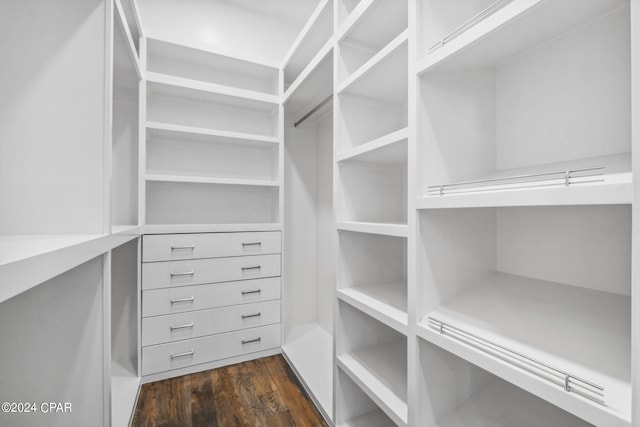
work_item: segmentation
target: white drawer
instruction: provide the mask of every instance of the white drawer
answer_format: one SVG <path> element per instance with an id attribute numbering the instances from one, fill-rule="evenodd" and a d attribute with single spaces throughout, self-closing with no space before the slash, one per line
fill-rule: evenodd
<path id="1" fill-rule="evenodd" d="M 257 279 L 199 285 L 148 290 L 142 291 L 142 316 L 146 317 L 197 310 L 280 299 L 281 293 L 281 277 Z"/>
<path id="2" fill-rule="evenodd" d="M 147 262 L 221 257 L 234 256 L 281 253 L 281 234 L 277 231 L 272 232 L 212 233 L 177 234 L 149 235 L 143 236 L 143 262 Z"/>
<path id="3" fill-rule="evenodd" d="M 275 277 L 280 276 L 280 254 L 261 255 L 225 258 L 219 258 L 149 263 L 142 263 L 142 289 L 152 289 L 169 287 L 231 281 L 267 277 Z"/>
<path id="4" fill-rule="evenodd" d="M 144 318 L 142 322 L 142 345 L 146 346 L 205 336 L 278 323 L 280 323 L 280 300 L 240 305 L 161 316 Z"/>
<path id="5" fill-rule="evenodd" d="M 260 351 L 279 347 L 281 343 L 281 335 L 280 324 L 260 327 L 199 338 L 146 347 L 142 348 L 142 376 L 170 370 Z"/>

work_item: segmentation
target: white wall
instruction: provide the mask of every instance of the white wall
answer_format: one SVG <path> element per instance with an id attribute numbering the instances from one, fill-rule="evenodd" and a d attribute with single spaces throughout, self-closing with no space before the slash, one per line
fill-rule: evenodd
<path id="1" fill-rule="evenodd" d="M 137 0 L 144 32 L 147 36 L 163 38 L 178 42 L 202 45 L 213 49 L 222 48 L 226 51 L 232 50 L 273 60 L 281 61 L 301 29 L 301 25 L 260 13 L 256 11 L 223 1 L 199 0 Z"/>

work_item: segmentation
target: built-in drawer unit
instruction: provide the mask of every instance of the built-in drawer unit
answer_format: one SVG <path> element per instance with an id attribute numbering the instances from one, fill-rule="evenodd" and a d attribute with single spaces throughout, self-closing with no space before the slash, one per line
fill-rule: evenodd
<path id="1" fill-rule="evenodd" d="M 142 289 L 148 289 L 165 288 L 169 287 L 241 280 L 268 277 L 276 277 L 281 275 L 281 263 L 280 254 L 273 254 L 269 255 L 258 255 L 223 258 L 213 258 L 164 262 L 142 263 Z"/>
<path id="2" fill-rule="evenodd" d="M 279 300 L 281 296 L 281 280 L 279 276 L 270 278 L 256 279 L 228 282 L 147 290 L 142 292 L 142 317 L 156 316 L 168 314 L 185 312 L 193 310 L 201 310 L 234 305 L 253 303 L 264 301 Z"/>
<path id="3" fill-rule="evenodd" d="M 147 375 L 237 356 L 280 347 L 281 339 L 280 323 L 267 326 L 214 335 L 170 343 L 144 347 L 142 351 L 142 374 Z"/>
<path id="4" fill-rule="evenodd" d="M 240 305 L 160 316 L 149 317 L 142 320 L 142 327 L 143 331 L 142 345 L 146 346 L 228 332 L 273 324 L 280 322 L 280 300 Z"/>
<path id="5" fill-rule="evenodd" d="M 280 232 L 275 232 L 254 232 L 220 233 L 167 234 L 153 235 L 146 235 L 143 239 L 143 262 L 225 257 L 264 254 L 281 254 L 281 239 Z"/>
<path id="6" fill-rule="evenodd" d="M 142 292 L 141 347 L 143 376 L 161 373 L 181 368 L 180 374 L 191 371 L 191 366 L 214 362 L 218 365 L 247 359 L 246 354 L 257 353 L 256 357 L 278 349 L 281 343 L 281 233 L 277 231 L 237 232 L 147 235 L 143 237 L 142 272 Z"/>

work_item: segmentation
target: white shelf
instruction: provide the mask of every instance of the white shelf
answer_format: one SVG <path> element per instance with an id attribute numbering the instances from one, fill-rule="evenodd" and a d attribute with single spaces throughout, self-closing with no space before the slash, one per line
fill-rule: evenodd
<path id="1" fill-rule="evenodd" d="M 404 47 L 408 44 L 408 29 L 401 33 L 387 45 L 366 62 L 341 83 L 337 91 L 339 93 L 343 93 L 350 87 L 356 84 L 359 80 L 363 79 L 370 73 L 374 73 L 377 67 L 383 68 L 386 60 L 398 50 Z M 406 68 L 401 65 L 402 57 L 380 72 L 392 77 L 388 80 L 392 80 L 396 73 L 393 72 L 393 69 L 397 68 L 401 71 Z M 402 93 L 406 92 L 406 83 L 406 79 L 399 79 L 405 82 L 405 86 L 394 87 L 389 90 L 398 90 Z M 385 81 L 386 84 L 395 83 L 395 81 Z M 404 63 L 408 62 L 406 55 Z M 404 92 L 402 89 L 404 87 Z"/>
<path id="2" fill-rule="evenodd" d="M 322 0 L 318 5 L 291 47 L 285 58 L 283 66 L 285 89 L 290 89 L 294 82 L 300 78 L 318 51 L 325 49 L 328 45 L 332 45 L 333 25 L 333 0 Z"/>
<path id="3" fill-rule="evenodd" d="M 155 41 L 173 45 L 177 48 L 196 51 L 201 51 L 191 53 L 200 57 L 203 55 L 210 55 L 219 57 L 218 59 L 226 62 L 230 59 L 247 63 L 253 71 L 255 65 L 256 66 L 269 68 L 277 70 L 282 65 L 277 62 L 258 55 L 248 55 L 246 52 L 220 47 L 213 49 L 210 45 L 196 42 L 186 43 L 183 42 L 177 43 L 173 40 L 168 40 L 158 36 L 147 37 L 147 42 L 153 43 Z M 214 65 L 220 66 L 219 62 Z"/>
<path id="4" fill-rule="evenodd" d="M 337 226 L 338 230 L 381 235 L 401 237 L 407 237 L 408 233 L 408 225 L 405 223 L 387 223 L 352 221 L 338 221 Z"/>
<path id="5" fill-rule="evenodd" d="M 338 298 L 401 333 L 407 335 L 408 322 L 407 307 L 407 288 L 406 282 L 401 283 L 367 284 L 366 286 L 346 287 L 338 289 L 337 294 Z"/>
<path id="6" fill-rule="evenodd" d="M 393 343 L 367 348 L 350 353 L 342 354 L 337 357 L 337 364 L 390 418 L 400 426 L 406 426 L 408 413 L 407 402 L 407 382 L 406 359 L 406 343 Z"/>
<path id="7" fill-rule="evenodd" d="M 154 38 L 147 38 L 147 69 L 152 72 L 178 76 L 198 81 L 216 84 L 268 95 L 278 95 L 278 83 L 279 67 L 262 62 L 258 59 L 235 55 L 229 52 L 216 52 L 196 46 L 185 45 L 171 41 Z"/>
<path id="8" fill-rule="evenodd" d="M 306 386 L 308 390 L 325 415 L 331 417 L 333 413 L 333 339 L 329 333 L 317 324 L 306 324 L 293 328 L 284 340 L 283 351 L 293 368 Z"/>
<path id="9" fill-rule="evenodd" d="M 540 399 L 504 381 L 494 379 L 489 385 L 478 391 L 460 405 L 451 413 L 441 418 L 437 423 L 437 427 L 465 427 L 469 426 L 480 427 L 511 426 L 526 427 L 558 426 L 567 427 L 586 427 L 591 425 L 577 418 L 576 418 Z"/>
<path id="10" fill-rule="evenodd" d="M 227 86 L 163 74 L 151 72 L 146 72 L 147 85 L 150 91 L 159 96 L 169 96 L 185 98 L 204 99 L 213 99 L 221 103 L 241 108 L 266 112 L 273 112 L 279 103 L 279 97 L 275 95 L 271 95 L 253 91 Z"/>
<path id="11" fill-rule="evenodd" d="M 111 234 L 116 235 L 134 235 L 139 236 L 141 228 L 139 225 L 129 224 L 115 224 L 111 226 Z"/>
<path id="12" fill-rule="evenodd" d="M 489 185 L 474 187 L 473 191 L 435 196 L 424 196 L 417 201 L 417 209 L 482 207 L 499 206 L 527 206 L 572 205 L 623 204 L 631 204 L 633 197 L 633 188 L 630 153 L 618 155 L 613 155 L 506 170 L 479 177 L 478 181 L 512 177 L 591 167 L 603 167 L 603 175 L 584 179 L 588 181 L 592 179 L 602 180 L 598 182 L 576 183 L 565 187 L 558 178 L 545 181 L 532 181 L 510 186 Z"/>
<path id="13" fill-rule="evenodd" d="M 221 232 L 237 232 L 260 231 L 282 231 L 282 223 L 251 223 L 241 224 L 226 223 L 224 224 L 148 224 L 141 227 L 142 234 L 162 234 L 185 233 L 198 233 Z"/>
<path id="14" fill-rule="evenodd" d="M 153 122 L 148 121 L 146 125 L 148 132 L 153 136 L 158 136 L 162 137 L 171 136 L 184 136 L 207 140 L 218 138 L 227 140 L 241 144 L 280 144 L 279 138 L 277 137 L 246 133 L 226 131 L 188 126 L 176 125 L 168 123 Z"/>
<path id="15" fill-rule="evenodd" d="M 604 387 L 606 407 L 590 401 L 542 379 L 485 351 L 480 350 L 444 335 L 426 325 L 426 318 L 418 327 L 418 335 L 521 387 L 592 423 L 614 424 L 630 422 L 630 384 L 631 330 L 630 297 L 501 273 L 497 273 L 484 282 L 454 298 L 432 312 L 428 316 L 477 336 Z"/>
<path id="16" fill-rule="evenodd" d="M 405 29 L 407 28 L 407 21 L 408 17 L 406 4 L 394 2 L 374 0 L 362 0 L 354 9 L 349 16 L 337 31 L 337 37 L 340 42 L 347 42 L 367 46 L 372 50 L 378 50 Z"/>
<path id="17" fill-rule="evenodd" d="M 515 55 L 594 19 L 629 3 L 624 0 L 605 1 L 599 0 L 515 0 L 418 62 L 416 72 L 422 74 L 436 68 L 458 69 L 463 68 L 484 68 L 498 64 Z"/>
<path id="18" fill-rule="evenodd" d="M 353 161 L 370 163 L 391 164 L 402 164 L 407 163 L 407 151 L 408 129 L 406 127 L 397 131 L 393 132 L 371 141 L 360 145 L 346 151 L 342 154 L 338 156 L 337 161 L 342 162 Z"/>
<path id="19" fill-rule="evenodd" d="M 146 174 L 145 181 L 160 182 L 193 183 L 202 184 L 234 185 L 241 186 L 254 186 L 275 187 L 279 187 L 279 182 L 275 180 L 237 179 L 231 178 L 221 178 L 197 176 L 175 175 L 153 174 Z"/>
<path id="20" fill-rule="evenodd" d="M 385 414 L 382 410 L 377 410 L 354 418 L 338 425 L 338 427 L 394 427 L 397 425 L 391 421 Z"/>
<path id="21" fill-rule="evenodd" d="M 407 43 L 408 31 L 405 30 L 395 39 L 354 73 L 338 88 L 337 93 L 342 96 L 346 95 L 372 99 L 382 102 L 400 105 L 407 104 L 408 83 L 407 72 L 408 52 Z"/>
<path id="22" fill-rule="evenodd" d="M 4 301 L 100 255 L 136 237 L 135 233 L 131 235 L 120 234 L 116 235 L 87 234 L 71 235 L 28 235 L 0 236 L 0 283 L 4 284 L 0 288 L 0 302 Z"/>
<path id="23" fill-rule="evenodd" d="M 125 367 L 114 361 L 112 364 L 111 389 L 111 423 L 115 426 L 128 426 L 133 416 L 137 400 L 138 393 L 141 383 L 141 378 L 136 375 L 133 366 Z"/>
<path id="24" fill-rule="evenodd" d="M 294 110 L 299 110 L 303 108 L 311 108 L 316 104 L 332 94 L 333 88 L 332 82 L 333 80 L 333 38 L 331 38 L 317 53 L 286 91 L 283 98 L 283 105 Z"/>

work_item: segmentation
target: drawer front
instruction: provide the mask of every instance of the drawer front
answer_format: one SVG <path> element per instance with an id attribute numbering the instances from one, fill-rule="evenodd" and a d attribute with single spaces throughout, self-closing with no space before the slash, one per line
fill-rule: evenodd
<path id="1" fill-rule="evenodd" d="M 280 323 L 280 300 L 240 305 L 169 315 L 145 318 L 142 322 L 142 345 L 146 346 L 199 337 L 207 335 L 217 334 L 273 324 Z"/>
<path id="2" fill-rule="evenodd" d="M 143 262 L 147 262 L 221 257 L 281 253 L 281 234 L 277 231 L 272 232 L 215 233 L 174 234 L 156 235 L 144 235 L 143 240 Z"/>
<path id="3" fill-rule="evenodd" d="M 232 281 L 257 278 L 280 276 L 280 254 L 262 255 L 238 257 L 191 260 L 149 263 L 142 263 L 142 289 L 151 289 L 200 284 Z"/>
<path id="4" fill-rule="evenodd" d="M 232 332 L 153 346 L 142 348 L 142 375 L 148 375 L 173 369 L 185 367 L 255 352 L 279 347 L 281 343 L 281 337 L 280 324 L 260 327 Z"/>
<path id="5" fill-rule="evenodd" d="M 220 307 L 280 299 L 281 293 L 281 280 L 278 276 L 273 278 L 257 279 L 209 284 L 148 290 L 142 291 L 142 317 L 154 316 Z"/>

